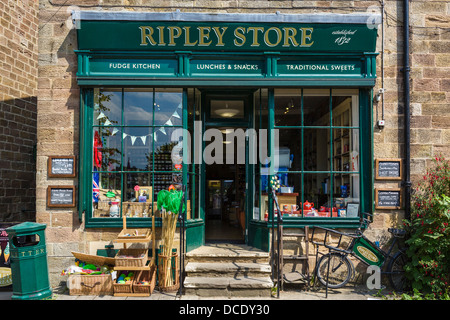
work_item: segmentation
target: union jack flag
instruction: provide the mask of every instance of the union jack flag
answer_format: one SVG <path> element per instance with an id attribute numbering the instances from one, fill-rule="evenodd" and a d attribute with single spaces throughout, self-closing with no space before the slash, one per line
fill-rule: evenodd
<path id="1" fill-rule="evenodd" d="M 93 175 L 93 201 L 98 203 L 100 194 L 99 181 L 99 173 L 95 171 Z"/>

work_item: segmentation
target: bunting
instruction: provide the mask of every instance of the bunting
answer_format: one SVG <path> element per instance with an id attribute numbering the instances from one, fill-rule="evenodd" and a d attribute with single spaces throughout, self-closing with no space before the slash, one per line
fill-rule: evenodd
<path id="1" fill-rule="evenodd" d="M 125 140 L 129 136 L 131 140 L 131 144 L 134 145 L 137 139 L 139 138 L 145 146 L 147 139 L 148 136 L 153 136 L 154 141 L 157 142 L 157 136 L 155 131 L 154 133 L 146 135 L 140 136 L 135 136 L 124 133 L 122 135 L 123 140 Z M 178 109 L 182 109 L 182 103 L 178 103 L 180 104 L 178 105 L 173 113 L 165 123 L 164 125 L 167 126 L 173 126 L 172 118 L 182 119 L 177 111 Z M 99 120 L 106 118 L 103 124 L 104 126 L 108 126 L 112 125 L 111 121 L 108 118 L 103 112 L 100 112 L 96 119 Z M 167 134 L 164 127 L 160 127 L 157 132 L 161 132 L 162 134 L 167 135 Z M 113 128 L 111 135 L 113 136 L 119 132 L 119 129 L 115 128 Z M 159 107 L 160 106 L 155 103 L 153 104 L 159 108 Z"/>

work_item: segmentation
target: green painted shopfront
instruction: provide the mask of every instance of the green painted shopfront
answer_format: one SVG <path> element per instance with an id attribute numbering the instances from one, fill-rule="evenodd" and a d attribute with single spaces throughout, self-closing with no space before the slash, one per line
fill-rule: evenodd
<path id="1" fill-rule="evenodd" d="M 270 228 L 274 210 L 269 185 L 270 178 L 276 175 L 280 182 L 278 200 L 285 229 L 317 225 L 335 228 L 357 228 L 361 212 L 373 212 L 374 201 L 372 100 L 376 77 L 376 46 L 379 17 L 366 14 L 216 14 L 175 12 L 167 13 L 76 11 L 71 15 L 76 27 L 78 68 L 76 80 L 80 90 L 80 141 L 77 205 L 80 220 L 84 218 L 86 228 L 121 228 L 124 215 L 130 227 L 149 227 L 152 215 L 156 216 L 156 228 L 161 226 L 156 204 L 159 190 L 185 187 L 185 235 L 187 252 L 210 242 L 243 243 L 266 251 L 270 249 Z"/>

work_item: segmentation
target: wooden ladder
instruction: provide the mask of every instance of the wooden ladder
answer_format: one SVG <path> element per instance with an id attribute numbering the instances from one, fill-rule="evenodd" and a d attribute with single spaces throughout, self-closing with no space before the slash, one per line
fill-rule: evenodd
<path id="1" fill-rule="evenodd" d="M 295 261 L 304 261 L 303 269 L 302 274 L 305 279 L 306 277 L 307 285 L 307 290 L 311 289 L 310 288 L 310 278 L 309 257 L 309 226 L 304 226 L 304 232 L 283 232 L 283 240 L 286 237 L 297 237 L 298 241 L 302 241 L 305 243 L 305 247 L 304 254 L 300 255 L 283 255 L 283 265 L 285 261 L 293 261 L 295 264 Z M 284 274 L 281 281 L 287 281 Z M 283 282 L 281 285 L 283 288 Z"/>

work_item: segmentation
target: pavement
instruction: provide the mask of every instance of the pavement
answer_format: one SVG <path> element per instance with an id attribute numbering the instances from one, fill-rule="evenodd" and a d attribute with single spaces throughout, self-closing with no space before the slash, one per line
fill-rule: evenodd
<path id="1" fill-rule="evenodd" d="M 156 288 L 150 297 L 116 297 L 111 295 L 95 296 L 79 296 L 69 295 L 68 290 L 61 289 L 57 288 L 53 290 L 53 295 L 52 300 L 140 300 L 171 301 L 188 301 L 211 300 L 223 301 L 236 300 L 263 300 L 267 301 L 290 300 L 343 300 L 347 301 L 352 300 L 382 300 L 377 296 L 378 290 L 369 290 L 363 286 L 350 285 L 344 288 L 338 289 L 328 289 L 328 294 L 323 287 L 306 290 L 295 288 L 290 288 L 280 292 L 279 298 L 273 297 L 233 297 L 229 298 L 225 297 L 203 297 L 188 295 L 182 295 L 181 298 L 175 293 L 161 293 Z M 0 300 L 11 300 L 12 291 L 2 291 L 0 294 Z"/>

